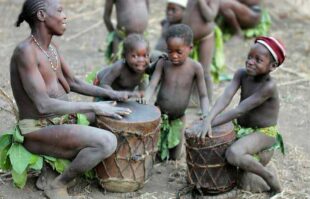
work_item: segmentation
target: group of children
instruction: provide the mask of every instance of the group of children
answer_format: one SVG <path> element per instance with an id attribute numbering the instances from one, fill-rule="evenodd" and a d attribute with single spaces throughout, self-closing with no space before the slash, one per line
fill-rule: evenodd
<path id="1" fill-rule="evenodd" d="M 130 15 L 122 16 L 130 6 L 124 6 L 131 1 L 124 0 L 115 2 L 117 14 L 117 28 L 126 32 L 127 36 L 123 43 L 122 59 L 98 72 L 95 82 L 96 85 L 111 89 L 133 91 L 138 86 L 138 91 L 144 102 L 149 103 L 158 86 L 159 88 L 155 103 L 161 111 L 164 126 L 162 130 L 159 143 L 160 157 L 164 159 L 171 159 L 175 160 L 180 158 L 182 149 L 185 123 L 185 112 L 188 106 L 193 87 L 197 87 L 202 114 L 203 127 L 199 129 L 196 136 L 202 139 L 206 136 L 212 137 L 212 127 L 233 121 L 237 129 L 252 129 L 246 134 L 238 134 L 238 140 L 226 151 L 226 157 L 229 163 L 245 170 L 261 176 L 270 186 L 270 191 L 277 192 L 282 191 L 275 175 L 267 170 L 264 166 L 270 159 L 259 162 L 259 153 L 270 148 L 282 146 L 281 137 L 276 127 L 279 109 L 279 99 L 275 81 L 271 78 L 270 73 L 283 63 L 285 56 L 284 46 L 277 40 L 272 37 L 258 37 L 249 51 L 244 69 L 237 70 L 232 80 L 221 97 L 216 102 L 211 109 L 212 95 L 212 84 L 210 72 L 210 66 L 213 54 L 215 18 L 219 11 L 232 24 L 237 36 L 241 36 L 241 27 L 249 27 L 255 25 L 259 19 L 259 1 L 211 0 L 167 0 L 166 19 L 162 21 L 162 34 L 156 45 L 156 49 L 168 54 L 158 59 L 154 68 L 149 69 L 150 55 L 149 43 L 142 35 L 147 26 L 140 26 L 137 30 L 133 31 L 137 24 L 147 24 L 147 14 L 149 7 L 148 1 L 141 0 L 135 8 L 136 16 L 139 11 L 145 17 L 138 20 Z M 241 97 L 239 105 L 233 109 L 223 112 L 230 103 L 239 88 L 241 89 Z M 114 30 L 106 16 L 111 16 L 111 1 L 106 2 L 105 22 L 109 31 Z M 199 63 L 189 57 L 194 45 L 198 45 Z M 144 74 L 151 75 L 150 83 L 146 86 L 144 79 Z M 131 19 L 136 23 L 130 23 Z"/>

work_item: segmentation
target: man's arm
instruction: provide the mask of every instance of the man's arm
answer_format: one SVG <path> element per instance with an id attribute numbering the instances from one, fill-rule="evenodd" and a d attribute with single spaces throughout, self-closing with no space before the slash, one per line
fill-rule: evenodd
<path id="1" fill-rule="evenodd" d="M 104 17 L 103 15 L 104 22 L 108 31 L 109 32 L 110 32 L 114 31 L 114 27 L 112 23 L 111 18 L 113 7 L 114 1 L 116 0 L 106 0 L 105 6 L 104 9 Z"/>
<path id="2" fill-rule="evenodd" d="M 114 91 L 109 89 L 103 88 L 89 84 L 83 81 L 76 78 L 73 73 L 69 67 L 65 62 L 62 56 L 60 54 L 59 58 L 60 57 L 61 68 L 65 78 L 70 86 L 70 89 L 74 92 L 85 95 L 89 96 L 100 97 L 109 98 L 113 100 L 122 101 L 126 100 L 130 97 L 136 97 L 129 92 Z"/>
<path id="3" fill-rule="evenodd" d="M 216 126 L 233 120 L 241 116 L 259 106 L 262 104 L 272 96 L 276 87 L 274 82 L 271 82 L 264 86 L 252 95 L 241 102 L 239 104 L 237 107 L 222 114 L 218 116 L 212 121 L 212 125 Z"/>
<path id="4" fill-rule="evenodd" d="M 14 56 L 18 65 L 18 69 L 19 75 L 21 79 L 22 85 L 26 92 L 28 97 L 30 98 L 40 114 L 45 115 L 51 114 L 60 115 L 79 112 L 81 113 L 90 112 L 94 112 L 97 114 L 108 116 L 116 118 L 121 118 L 121 114 L 128 114 L 130 111 L 123 109 L 116 108 L 103 103 L 81 102 L 71 102 L 60 100 L 53 98 L 49 97 L 45 83 L 45 82 L 38 68 L 37 61 L 35 55 L 36 53 L 31 46 L 27 46 L 16 50 L 16 54 Z M 49 75 L 56 75 L 54 73 Z"/>
<path id="5" fill-rule="evenodd" d="M 164 62 L 163 58 L 162 60 L 158 61 L 157 65 L 155 66 L 155 70 L 152 76 L 150 83 L 145 92 L 145 97 L 146 103 L 149 103 L 150 100 L 155 91 L 156 88 L 161 78 Z"/>
<path id="6" fill-rule="evenodd" d="M 209 22 L 214 21 L 216 16 L 217 16 L 219 8 L 220 2 L 219 4 L 219 0 L 210 0 L 207 4 L 206 0 L 198 0 L 198 4 L 199 6 L 200 12 L 203 18 L 206 22 Z"/>

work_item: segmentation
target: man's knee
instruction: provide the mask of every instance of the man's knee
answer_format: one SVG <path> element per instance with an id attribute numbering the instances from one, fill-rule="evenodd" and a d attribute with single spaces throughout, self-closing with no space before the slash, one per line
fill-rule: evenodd
<path id="1" fill-rule="evenodd" d="M 100 151 L 104 152 L 105 156 L 107 157 L 111 155 L 116 149 L 117 145 L 117 139 L 115 135 L 107 131 L 105 131 L 105 132 L 100 135 L 102 136 L 98 136 L 95 141 L 95 145 Z"/>
<path id="2" fill-rule="evenodd" d="M 233 165 L 238 166 L 240 162 L 239 160 L 241 155 L 240 151 L 235 147 L 232 146 L 230 147 L 226 150 L 225 156 L 228 162 L 228 163 Z"/>

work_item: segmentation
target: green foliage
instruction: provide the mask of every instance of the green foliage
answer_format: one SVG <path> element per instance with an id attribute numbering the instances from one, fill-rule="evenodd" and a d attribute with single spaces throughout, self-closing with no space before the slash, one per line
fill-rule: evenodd
<path id="1" fill-rule="evenodd" d="M 250 38 L 268 34 L 270 27 L 272 23 L 271 18 L 267 10 L 265 9 L 262 10 L 261 19 L 259 23 L 256 27 L 242 30 L 245 38 Z M 226 41 L 227 41 L 232 37 L 233 33 L 232 29 L 224 24 L 224 18 L 221 16 L 216 19 L 216 21 L 217 23 L 221 29 L 223 33 L 223 40 Z"/>
<path id="2" fill-rule="evenodd" d="M 77 114 L 77 124 L 88 126 L 90 123 L 87 118 L 86 115 L 82 114 Z"/>
<path id="3" fill-rule="evenodd" d="M 246 38 L 250 38 L 263 35 L 267 35 L 271 25 L 271 20 L 270 16 L 267 11 L 268 10 L 263 10 L 262 12 L 261 19 L 260 23 L 255 27 L 250 29 L 247 29 L 243 31 L 244 35 Z"/>
<path id="4" fill-rule="evenodd" d="M 94 79 L 95 80 L 97 73 L 99 70 L 100 69 L 96 69 L 90 72 L 86 75 L 86 79 L 85 79 L 87 83 L 92 84 L 93 84 Z"/>
<path id="5" fill-rule="evenodd" d="M 163 160 L 167 158 L 168 160 L 169 156 L 169 149 L 170 149 L 176 146 L 180 143 L 180 134 L 183 127 L 183 123 L 180 119 L 172 120 L 174 121 L 169 121 L 168 115 L 164 114 L 162 116 L 161 131 L 159 139 L 158 144 L 159 149 L 161 158 Z"/>

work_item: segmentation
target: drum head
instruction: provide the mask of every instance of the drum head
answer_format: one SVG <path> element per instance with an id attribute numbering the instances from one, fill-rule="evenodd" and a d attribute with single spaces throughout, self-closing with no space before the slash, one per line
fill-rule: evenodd
<path id="1" fill-rule="evenodd" d="M 150 105 L 140 104 L 134 101 L 128 102 L 120 102 L 115 106 L 120 107 L 128 108 L 133 112 L 130 114 L 125 116 L 120 120 L 102 116 L 97 116 L 97 123 L 98 127 L 114 132 L 114 133 L 119 132 L 134 132 L 142 134 L 147 134 L 157 129 L 160 123 L 160 119 L 161 114 L 158 108 L 154 105 Z"/>
<path id="2" fill-rule="evenodd" d="M 119 120 L 127 123 L 133 123 L 146 122 L 150 122 L 155 120 L 159 118 L 161 114 L 160 113 L 159 109 L 153 105 L 145 104 L 140 104 L 136 102 L 132 101 L 128 102 L 118 102 L 116 106 L 119 107 L 129 108 L 132 112 L 131 114 L 124 116 L 122 120 Z"/>
<path id="3" fill-rule="evenodd" d="M 212 127 L 212 134 L 213 138 L 221 137 L 227 135 L 225 134 L 230 134 L 233 130 L 234 127 L 233 126 L 232 122 L 230 122 L 214 127 Z M 191 123 L 190 127 L 185 130 L 186 135 L 187 137 L 191 137 L 195 135 L 196 135 L 197 130 L 202 128 L 203 122 L 203 120 L 197 120 L 199 121 L 195 121 L 192 125 Z"/>

